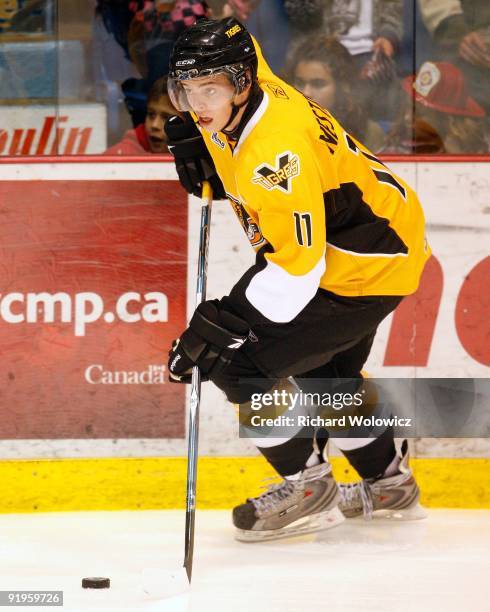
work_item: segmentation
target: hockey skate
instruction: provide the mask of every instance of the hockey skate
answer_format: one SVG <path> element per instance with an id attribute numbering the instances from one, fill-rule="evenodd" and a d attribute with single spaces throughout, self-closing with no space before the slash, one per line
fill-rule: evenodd
<path id="1" fill-rule="evenodd" d="M 405 439 L 402 445 L 400 462 L 398 466 L 399 473 L 392 476 L 375 479 L 367 479 L 354 483 L 339 483 L 339 490 L 341 497 L 339 506 L 346 518 L 353 518 L 362 515 L 368 520 L 379 517 L 400 520 L 406 520 L 421 519 L 427 516 L 425 511 L 419 503 L 419 488 L 408 465 L 409 460 L 408 445 Z"/>
<path id="2" fill-rule="evenodd" d="M 247 502 L 234 508 L 233 513 L 233 522 L 236 528 L 236 539 L 245 542 L 255 542 L 305 534 L 331 528 L 344 521 L 344 516 L 338 506 L 340 497 L 336 483 L 331 473 L 331 464 L 322 463 L 304 470 L 297 479 L 285 479 L 282 483 L 271 485 L 265 493 L 257 497 L 248 499 Z"/>

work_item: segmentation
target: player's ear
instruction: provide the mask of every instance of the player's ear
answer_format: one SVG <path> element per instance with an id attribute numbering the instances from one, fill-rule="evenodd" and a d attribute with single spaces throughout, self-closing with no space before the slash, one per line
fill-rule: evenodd
<path id="1" fill-rule="evenodd" d="M 253 72 L 251 68 L 247 68 L 246 73 L 246 81 L 248 89 L 249 90 L 250 90 L 253 84 Z"/>
<path id="2" fill-rule="evenodd" d="M 241 81 L 239 84 L 240 92 L 238 95 L 241 99 L 245 100 L 248 96 L 252 87 L 253 82 L 252 81 L 253 77 L 251 69 L 246 69 L 245 74 L 241 77 Z"/>

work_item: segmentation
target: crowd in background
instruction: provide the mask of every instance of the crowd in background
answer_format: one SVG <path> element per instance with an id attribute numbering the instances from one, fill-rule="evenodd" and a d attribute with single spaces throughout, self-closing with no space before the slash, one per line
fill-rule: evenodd
<path id="1" fill-rule="evenodd" d="M 234 15 L 245 23 L 261 45 L 266 58 L 275 72 L 334 114 L 344 128 L 374 152 L 401 154 L 482 154 L 490 152 L 490 1 L 485 0 L 209 0 L 94 0 L 74 4 L 88 13 L 82 18 L 90 20 L 90 40 L 82 45 L 85 60 L 84 83 L 77 94 L 80 99 L 95 99 L 108 105 L 109 154 L 145 154 L 166 152 L 163 123 L 173 111 L 166 89 L 168 62 L 174 41 L 185 28 L 204 16 L 217 18 Z M 2 53 L 2 36 L 6 41 L 17 32 L 62 31 L 55 23 L 63 21 L 63 0 L 0 0 L 0 75 L 16 83 L 6 51 Z"/>

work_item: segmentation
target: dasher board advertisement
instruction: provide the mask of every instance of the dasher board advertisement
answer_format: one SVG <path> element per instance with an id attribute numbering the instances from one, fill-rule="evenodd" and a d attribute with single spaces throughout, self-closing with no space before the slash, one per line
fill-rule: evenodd
<path id="1" fill-rule="evenodd" d="M 2 116 L 2 124 L 0 128 L 0 156 L 61 155 L 72 155 L 95 154 L 104 152 L 107 147 L 107 114 L 106 107 L 102 104 L 54 105 L 4 105 L 0 106 L 0 112 Z"/>
<path id="2" fill-rule="evenodd" d="M 0 377 L 3 382 L 0 394 L 0 439 L 180 438 L 184 436 L 185 386 L 169 383 L 166 368 L 168 347 L 185 326 L 187 289 L 187 195 L 174 180 L 135 181 L 46 180 L 42 181 L 0 181 L 0 269 Z"/>

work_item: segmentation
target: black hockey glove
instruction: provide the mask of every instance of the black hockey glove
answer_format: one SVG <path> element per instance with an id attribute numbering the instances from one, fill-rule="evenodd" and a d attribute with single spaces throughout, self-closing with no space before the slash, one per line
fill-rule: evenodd
<path id="1" fill-rule="evenodd" d="M 201 372 L 201 380 L 208 380 L 210 375 L 218 372 L 230 362 L 236 350 L 240 348 L 247 339 L 250 330 L 246 321 L 227 311 L 219 309 L 219 300 L 211 300 L 204 302 L 198 306 L 187 328 L 178 340 L 174 342 L 170 351 L 168 365 L 170 381 L 175 382 L 190 383 L 192 376 L 192 366 L 197 365 Z"/>
<path id="2" fill-rule="evenodd" d="M 168 140 L 168 149 L 175 159 L 176 169 L 181 183 L 188 193 L 201 197 L 203 181 L 208 180 L 213 190 L 213 200 L 226 199 L 226 195 L 222 182 L 218 175 L 212 158 L 199 131 L 190 115 L 186 112 L 184 120 L 178 116 L 171 116 L 165 124 L 165 130 Z"/>

